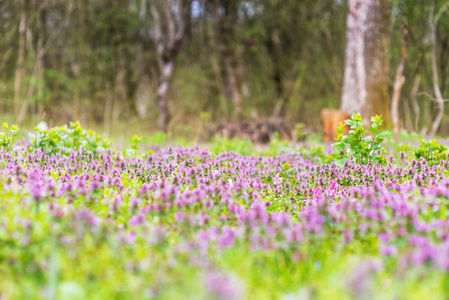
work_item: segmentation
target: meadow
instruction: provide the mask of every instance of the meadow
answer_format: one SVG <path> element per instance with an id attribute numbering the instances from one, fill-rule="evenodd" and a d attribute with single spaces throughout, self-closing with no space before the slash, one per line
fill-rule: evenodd
<path id="1" fill-rule="evenodd" d="M 358 146 L 341 134 L 334 155 L 328 148 L 317 145 L 299 147 L 276 140 L 270 146 L 257 150 L 249 143 L 218 138 L 209 146 L 154 146 L 135 135 L 123 150 L 76 123 L 47 130 L 36 128 L 27 136 L 16 127 L 3 123 L 0 156 L 0 299 L 340 299 L 446 299 L 449 292 L 449 166 L 447 147 L 435 141 L 423 141 L 417 146 L 397 145 L 386 150 L 380 146 L 369 153 L 362 150 L 378 143 L 365 143 L 358 121 L 352 119 L 353 137 L 359 132 Z M 345 157 L 341 150 L 347 141 L 352 143 Z"/>

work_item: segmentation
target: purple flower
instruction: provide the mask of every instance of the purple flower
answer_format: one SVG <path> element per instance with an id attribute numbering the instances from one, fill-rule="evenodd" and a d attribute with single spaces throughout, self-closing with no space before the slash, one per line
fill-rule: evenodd
<path id="1" fill-rule="evenodd" d="M 241 280 L 234 275 L 229 275 L 225 274 L 215 271 L 209 271 L 205 276 L 206 286 L 209 293 L 212 299 L 223 300 L 235 300 L 244 299 L 245 295 L 245 288 Z"/>

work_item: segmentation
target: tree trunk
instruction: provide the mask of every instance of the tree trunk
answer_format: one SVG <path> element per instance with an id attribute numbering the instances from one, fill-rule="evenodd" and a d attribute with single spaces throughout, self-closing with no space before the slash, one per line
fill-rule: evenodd
<path id="1" fill-rule="evenodd" d="M 376 114 L 384 116 L 385 123 L 389 123 L 388 94 L 388 17 L 389 5 L 388 0 L 349 0 L 349 9 L 347 25 L 347 40 L 343 90 L 341 109 L 349 114 L 356 112 L 360 112 L 365 120 L 369 120 L 371 116 Z"/>
<path id="2" fill-rule="evenodd" d="M 19 29 L 19 47 L 18 52 L 17 63 L 15 72 L 14 91 L 14 112 L 17 117 L 20 107 L 21 88 L 22 82 L 23 65 L 25 57 L 26 35 L 26 28 L 27 16 L 25 10 L 25 0 L 21 0 L 20 4 L 21 4 L 20 20 Z"/>
<path id="3" fill-rule="evenodd" d="M 433 0 L 432 2 L 430 11 L 429 22 L 431 32 L 430 36 L 431 42 L 431 60 L 432 70 L 433 88 L 435 93 L 437 106 L 438 111 L 431 128 L 429 135 L 430 138 L 433 138 L 437 132 L 443 116 L 444 112 L 444 100 L 440 89 L 439 84 L 437 61 L 436 62 L 437 56 L 436 45 L 437 39 L 436 34 L 436 30 L 438 22 L 441 17 L 449 8 L 449 0 L 443 7 L 442 6 L 434 18 L 434 12 L 435 4 Z"/>
<path id="4" fill-rule="evenodd" d="M 242 115 L 242 99 L 243 99 L 238 82 L 237 78 L 236 71 L 231 60 L 232 60 L 228 52 L 223 58 L 224 68 L 226 76 L 226 85 L 230 101 L 233 105 L 233 120 L 237 120 L 241 119 Z"/>
<path id="5" fill-rule="evenodd" d="M 166 132 L 170 118 L 168 107 L 168 101 L 167 96 L 174 69 L 174 62 L 181 49 L 182 43 L 189 29 L 190 24 L 188 23 L 189 11 L 191 4 L 191 0 L 179 0 L 176 2 L 177 8 L 175 13 L 171 7 L 174 3 L 164 0 L 161 4 L 164 17 L 162 19 L 158 9 L 157 1 L 150 2 L 154 26 L 154 40 L 157 47 L 159 72 L 160 70 L 157 97 L 157 101 L 159 109 L 158 126 L 160 130 Z"/>
<path id="6" fill-rule="evenodd" d="M 243 112 L 242 106 L 243 102 L 243 96 L 242 89 L 237 70 L 237 65 L 235 35 L 235 28 L 237 20 L 237 4 L 235 0 L 223 1 L 215 0 L 215 12 L 217 36 L 219 48 L 219 52 L 221 57 L 221 63 L 223 75 L 223 84 L 226 97 L 233 106 L 232 120 L 241 120 Z M 222 9 L 224 12 L 220 13 Z"/>
<path id="7" fill-rule="evenodd" d="M 76 119 L 80 121 L 84 124 L 86 119 L 86 116 L 82 107 L 82 102 L 80 98 L 82 97 L 81 90 L 80 81 L 82 70 L 82 63 L 84 60 L 85 43 L 84 39 L 85 29 L 86 9 L 86 5 L 85 0 L 78 0 L 77 3 L 78 16 L 77 21 L 77 34 L 76 41 L 77 43 L 76 54 L 74 57 L 74 62 L 72 62 L 72 72 L 76 80 L 76 84 L 74 86 L 74 103 L 73 108 Z"/>
<path id="8" fill-rule="evenodd" d="M 162 131 L 166 132 L 168 123 L 170 119 L 170 113 L 169 115 L 167 96 L 169 87 L 173 73 L 174 63 L 173 59 L 163 62 L 159 83 L 157 95 L 157 102 L 159 110 L 158 124 L 158 128 Z"/>
<path id="9" fill-rule="evenodd" d="M 391 106 L 391 117 L 393 125 L 393 132 L 395 141 L 398 142 L 399 138 L 399 104 L 401 89 L 405 81 L 405 77 L 403 75 L 404 67 L 407 53 L 408 37 L 408 30 L 404 25 L 402 28 L 403 31 L 404 41 L 402 48 L 400 64 L 399 64 L 394 83 L 393 90 L 393 94 Z"/>
<path id="10" fill-rule="evenodd" d="M 106 82 L 105 93 L 106 100 L 105 103 L 103 119 L 103 135 L 108 139 L 111 127 L 111 122 L 112 100 L 113 96 L 111 91 L 111 87 L 109 82 Z"/>
<path id="11" fill-rule="evenodd" d="M 268 54 L 270 58 L 272 65 L 272 79 L 275 86 L 276 94 L 276 101 L 272 116 L 275 117 L 284 117 L 285 113 L 286 102 L 286 98 L 284 90 L 284 80 L 282 72 L 281 61 L 281 47 L 278 35 L 277 35 L 275 30 L 271 28 L 268 29 L 269 35 L 265 42 Z"/>
<path id="12" fill-rule="evenodd" d="M 126 63 L 125 54 L 122 52 L 119 59 L 119 64 L 115 80 L 113 96 L 112 117 L 112 127 L 116 126 L 121 114 L 123 107 L 126 102 L 128 94 L 128 89 L 126 77 Z"/>
<path id="13" fill-rule="evenodd" d="M 136 63 L 135 67 L 133 68 L 135 77 L 137 82 L 135 101 L 135 105 L 138 117 L 141 119 L 147 118 L 148 107 L 150 102 L 152 98 L 152 92 L 150 79 L 146 73 L 145 75 L 144 69 L 145 63 L 143 55 L 144 49 L 144 44 L 143 42 L 146 38 L 146 32 L 144 28 L 147 10 L 147 0 L 141 0 L 139 12 L 139 23 L 140 21 L 139 38 L 136 47 L 135 63 Z"/>
<path id="14" fill-rule="evenodd" d="M 37 31 L 37 50 L 36 73 L 36 94 L 37 92 L 36 102 L 37 118 L 39 122 L 44 115 L 45 100 L 43 96 L 44 90 L 44 60 L 45 52 L 44 48 L 45 34 L 45 13 L 44 8 L 40 1 L 36 1 L 37 11 L 36 21 Z"/>
<path id="15" fill-rule="evenodd" d="M 415 79 L 413 86 L 410 92 L 413 106 L 414 116 L 414 122 L 415 120 L 414 127 L 414 131 L 417 132 L 418 132 L 418 128 L 420 115 L 420 109 L 419 104 L 417 100 L 416 94 L 417 94 L 421 79 L 421 77 L 419 74 Z"/>

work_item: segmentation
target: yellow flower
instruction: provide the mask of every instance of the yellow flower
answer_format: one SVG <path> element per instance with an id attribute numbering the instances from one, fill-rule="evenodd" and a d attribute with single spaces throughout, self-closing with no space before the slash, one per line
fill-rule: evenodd
<path id="1" fill-rule="evenodd" d="M 6 122 L 2 124 L 2 127 L 5 129 L 9 128 L 8 127 L 8 122 L 7 124 Z"/>
<path id="2" fill-rule="evenodd" d="M 131 140 L 131 142 L 135 143 L 139 142 L 142 138 L 141 138 L 136 135 L 134 135 Z"/>

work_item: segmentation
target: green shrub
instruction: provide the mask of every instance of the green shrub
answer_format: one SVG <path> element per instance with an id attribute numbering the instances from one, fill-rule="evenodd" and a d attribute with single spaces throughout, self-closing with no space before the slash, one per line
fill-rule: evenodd
<path id="1" fill-rule="evenodd" d="M 383 121 L 380 116 L 375 116 L 371 118 L 372 124 L 368 129 L 365 129 L 361 115 L 354 113 L 351 118 L 345 121 L 344 125 L 342 122 L 337 130 L 338 137 L 333 145 L 334 152 L 333 156 L 338 166 L 342 166 L 344 162 L 348 161 L 351 157 L 355 159 L 356 163 L 362 164 L 375 163 L 386 164 L 386 160 L 385 155 L 387 154 L 386 149 L 380 145 L 390 134 L 387 130 L 382 132 L 377 128 L 382 124 Z M 349 125 L 350 129 L 348 135 L 344 135 L 345 125 Z M 371 135 L 366 136 L 367 133 L 371 133 Z"/>
<path id="2" fill-rule="evenodd" d="M 441 160 L 446 160 L 448 157 L 448 151 L 447 153 L 448 148 L 446 145 L 440 144 L 434 139 L 427 141 L 421 138 L 419 147 L 415 150 L 414 154 L 416 159 L 425 159 L 429 165 L 435 165 L 439 164 Z"/>

